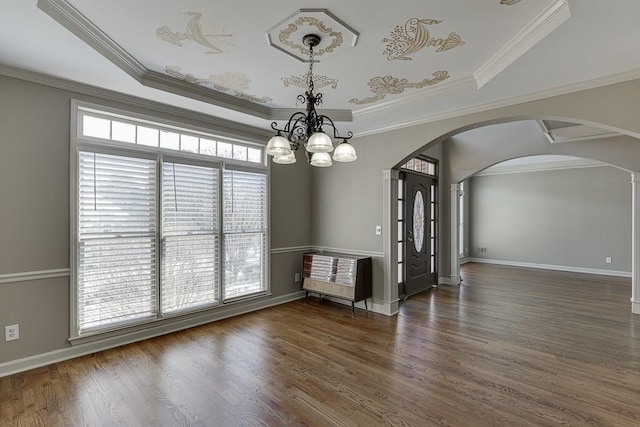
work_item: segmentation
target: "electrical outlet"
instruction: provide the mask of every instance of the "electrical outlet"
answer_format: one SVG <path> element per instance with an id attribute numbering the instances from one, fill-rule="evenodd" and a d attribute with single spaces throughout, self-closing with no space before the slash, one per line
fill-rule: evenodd
<path id="1" fill-rule="evenodd" d="M 607 264 L 611 264 L 612 262 L 612 257 L 607 257 L 606 256 L 605 261 Z"/>
<path id="2" fill-rule="evenodd" d="M 16 324 L 15 325 L 5 326 L 5 341 L 19 340 L 19 326 L 20 325 Z"/>
<path id="3" fill-rule="evenodd" d="M 295 273 L 294 276 L 294 281 L 296 282 L 300 282 L 300 273 Z"/>

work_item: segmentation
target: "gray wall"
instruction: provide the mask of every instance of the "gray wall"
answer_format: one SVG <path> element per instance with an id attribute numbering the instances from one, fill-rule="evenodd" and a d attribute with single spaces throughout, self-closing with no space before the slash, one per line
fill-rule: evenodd
<path id="1" fill-rule="evenodd" d="M 290 182 L 300 179 L 304 182 L 297 197 L 282 195 L 283 205 L 272 203 L 272 241 L 282 247 L 305 245 L 305 239 L 310 238 L 309 244 L 376 252 L 382 251 L 382 239 L 374 233 L 375 225 L 396 226 L 382 223 L 382 172 L 444 141 L 440 185 L 442 190 L 490 165 L 509 158 L 549 152 L 544 145 L 536 145 L 530 151 L 525 145 L 513 144 L 519 149 L 511 150 L 509 145 L 483 141 L 453 141 L 448 139 L 462 131 L 490 124 L 533 117 L 589 124 L 623 132 L 627 136 L 601 141 L 555 144 L 555 154 L 576 155 L 611 163 L 630 171 L 640 171 L 640 121 L 636 118 L 640 107 L 640 79 L 493 109 L 470 106 L 466 113 L 449 114 L 445 119 L 385 132 L 360 135 L 352 140 L 359 157 L 355 164 L 334 166 L 329 171 L 314 171 L 310 181 L 306 169 L 292 168 L 272 177 L 272 199 L 278 200 Z M 14 260 L 0 265 L 0 274 L 21 271 L 68 267 L 69 240 L 68 201 L 69 101 L 74 98 L 174 119 L 166 107 L 127 98 L 122 105 L 116 95 L 99 95 L 102 99 L 42 86 L 0 76 L 0 163 L 2 194 L 0 257 Z M 41 332 L 21 331 L 22 338 L 17 342 L 0 342 L 0 362 L 62 348 L 60 337 L 68 335 L 68 281 L 56 279 L 0 285 L 0 326 L 14 323 L 39 325 Z M 299 253 L 273 254 L 271 270 L 274 294 L 287 294 L 300 288 L 291 279 Z M 231 134 L 253 134 L 255 139 L 266 139 L 268 134 L 254 129 L 239 129 L 234 125 L 193 112 L 185 112 L 179 121 L 190 122 Z M 441 199 L 442 214 L 439 272 L 448 273 L 448 194 Z M 381 299 L 384 284 L 382 263 L 378 260 L 374 266 L 374 299 Z M 299 214 L 291 223 L 300 226 L 302 231 L 291 234 L 283 215 Z M 21 165 L 31 164 L 33 155 L 43 168 L 35 173 Z M 52 306 L 47 314 L 37 312 L 44 299 Z M 43 233 L 29 232 L 29 225 L 43 227 Z M 361 123 L 374 122 L 375 117 L 358 116 Z M 306 228 L 312 215 L 310 236 Z M 23 215 L 13 210 L 20 205 Z M 34 200 L 24 203 L 24 196 Z"/>
<path id="2" fill-rule="evenodd" d="M 470 181 L 471 255 L 476 258 L 539 264 L 631 272 L 631 187 L 629 173 L 606 166 L 473 177 Z M 608 256 L 612 257 L 612 264 L 606 264 L 604 259 Z M 488 248 L 486 253 L 478 252 L 479 247 Z"/>
<path id="3" fill-rule="evenodd" d="M 267 141 L 269 133 L 254 129 L 241 129 L 234 125 L 193 112 L 176 110 L 178 116 L 168 113 L 166 106 L 159 106 L 133 98 L 112 94 L 106 98 L 99 98 L 0 76 L 0 229 L 0 275 L 69 268 L 70 219 L 69 215 L 70 101 L 76 99 L 152 115 L 254 140 Z M 68 277 L 53 278 L 0 284 L 0 327 L 17 323 L 20 327 L 20 340 L 7 342 L 0 338 L 0 375 L 2 375 L 2 363 L 67 348 L 69 333 L 70 293 Z M 288 296 L 300 290 L 300 283 L 294 283 L 294 273 L 300 271 L 301 248 L 311 245 L 311 176 L 308 166 L 301 162 L 291 167 L 274 166 L 271 175 L 271 243 L 273 248 L 294 248 L 272 254 L 270 269 L 273 298 Z M 126 103 L 115 102 L 114 98 L 122 98 Z"/>
<path id="4" fill-rule="evenodd" d="M 381 240 L 373 235 L 374 226 L 381 223 L 383 211 L 382 188 L 382 171 L 397 166 L 412 157 L 442 143 L 442 159 L 439 183 L 441 190 L 441 206 L 445 212 L 441 214 L 438 270 L 441 276 L 450 274 L 449 209 L 449 184 L 463 180 L 491 165 L 511 158 L 539 154 L 564 154 L 592 159 L 619 166 L 629 171 L 640 171 L 640 145 L 636 138 L 640 137 L 640 122 L 637 118 L 637 112 L 640 108 L 640 79 L 493 109 L 468 108 L 469 114 L 442 114 L 450 118 L 384 132 L 357 136 L 352 142 L 358 153 L 358 161 L 347 166 L 314 173 L 313 213 L 315 218 L 312 234 L 313 243 L 330 247 L 359 249 L 365 251 L 380 251 Z M 549 145 L 537 129 L 534 135 L 527 131 L 525 123 L 517 139 L 509 138 L 491 139 L 491 128 L 483 132 L 483 126 L 506 122 L 515 122 L 531 118 L 556 120 L 588 124 L 622 132 L 624 136 L 601 140 L 583 141 Z M 374 300 L 381 300 L 384 293 L 374 286 Z M 357 202 L 347 200 L 345 194 L 357 197 Z M 473 129 L 468 135 L 458 137 L 461 132 Z M 340 221 L 329 222 L 328 218 L 339 218 Z M 339 188 L 343 191 L 342 195 L 335 195 Z M 396 224 L 382 224 L 386 228 Z M 357 117 L 362 121 L 369 118 Z"/>

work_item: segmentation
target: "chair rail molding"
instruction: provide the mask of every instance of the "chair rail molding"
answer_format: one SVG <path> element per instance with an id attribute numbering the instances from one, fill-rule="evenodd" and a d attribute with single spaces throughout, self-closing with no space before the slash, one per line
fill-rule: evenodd
<path id="1" fill-rule="evenodd" d="M 45 279 L 62 277 L 66 277 L 70 276 L 70 268 L 62 268 L 60 269 L 43 270 L 12 273 L 4 274 L 0 274 L 0 284 L 11 283 L 26 281 L 40 280 Z"/>

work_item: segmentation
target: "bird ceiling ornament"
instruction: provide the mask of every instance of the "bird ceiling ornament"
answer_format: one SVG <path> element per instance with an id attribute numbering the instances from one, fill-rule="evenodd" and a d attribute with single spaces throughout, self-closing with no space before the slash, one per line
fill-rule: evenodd
<path id="1" fill-rule="evenodd" d="M 280 164 L 291 164 L 296 162 L 295 152 L 303 145 L 310 165 L 320 167 L 327 167 L 332 165 L 332 157 L 328 154 L 333 151 L 333 160 L 340 162 L 351 162 L 357 159 L 355 149 L 347 141 L 353 137 L 353 133 L 349 131 L 345 136 L 340 136 L 333 122 L 328 116 L 317 113 L 315 106 L 322 104 L 322 93 L 314 94 L 313 69 L 314 59 L 313 48 L 320 44 L 321 38 L 313 33 L 303 36 L 303 44 L 309 47 L 309 71 L 308 88 L 304 95 L 298 95 L 298 100 L 307 106 L 305 112 L 300 111 L 293 114 L 283 128 L 278 128 L 277 122 L 273 122 L 270 127 L 278 133 L 269 140 L 266 149 L 267 155 L 273 156 L 273 162 Z M 333 138 L 342 142 L 334 149 L 331 137 L 325 132 L 324 128 L 332 128 Z"/>

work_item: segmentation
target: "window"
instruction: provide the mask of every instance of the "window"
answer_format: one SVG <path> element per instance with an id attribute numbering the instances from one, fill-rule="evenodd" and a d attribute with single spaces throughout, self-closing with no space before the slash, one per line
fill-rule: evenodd
<path id="1" fill-rule="evenodd" d="M 225 253 L 224 286 L 224 299 L 232 299 L 246 294 L 260 291 L 265 280 L 265 259 L 267 247 L 266 220 L 267 203 L 266 198 L 266 175 L 240 171 L 224 171 L 224 192 L 223 199 L 225 220 L 224 225 L 224 249 Z"/>
<path id="2" fill-rule="evenodd" d="M 268 178 L 263 147 L 246 142 L 223 140 L 213 135 L 116 113 L 102 111 L 74 103 L 79 130 L 72 142 L 74 179 L 72 188 L 74 235 L 73 299 L 72 303 L 73 325 L 72 338 L 157 320 L 163 317 L 216 306 L 244 298 L 263 295 L 268 291 Z"/>
<path id="3" fill-rule="evenodd" d="M 219 170 L 215 168 L 181 164 L 173 162 L 162 162 L 162 221 L 161 304 L 162 312 L 166 313 L 218 302 L 219 289 L 218 270 L 219 238 L 218 203 L 218 182 Z"/>
<path id="4" fill-rule="evenodd" d="M 77 293 L 78 321 L 83 330 L 134 320 L 148 318 L 156 314 L 157 299 L 156 286 L 156 256 L 157 250 L 156 231 L 157 230 L 155 160 L 102 154 L 94 152 L 80 152 L 78 168 L 79 182 L 78 190 L 79 206 Z"/>
<path id="5" fill-rule="evenodd" d="M 409 170 L 431 176 L 437 177 L 437 162 L 434 160 L 422 158 L 413 158 L 400 167 L 402 169 Z"/>
<path id="6" fill-rule="evenodd" d="M 79 139 L 93 141 L 107 141 L 172 150 L 201 154 L 202 155 L 237 160 L 254 164 L 265 164 L 263 149 L 259 147 L 249 147 L 247 143 L 216 140 L 214 136 L 172 126 L 132 119 L 119 114 L 110 113 L 89 108 L 81 108 L 78 113 L 79 120 L 78 127 Z"/>

